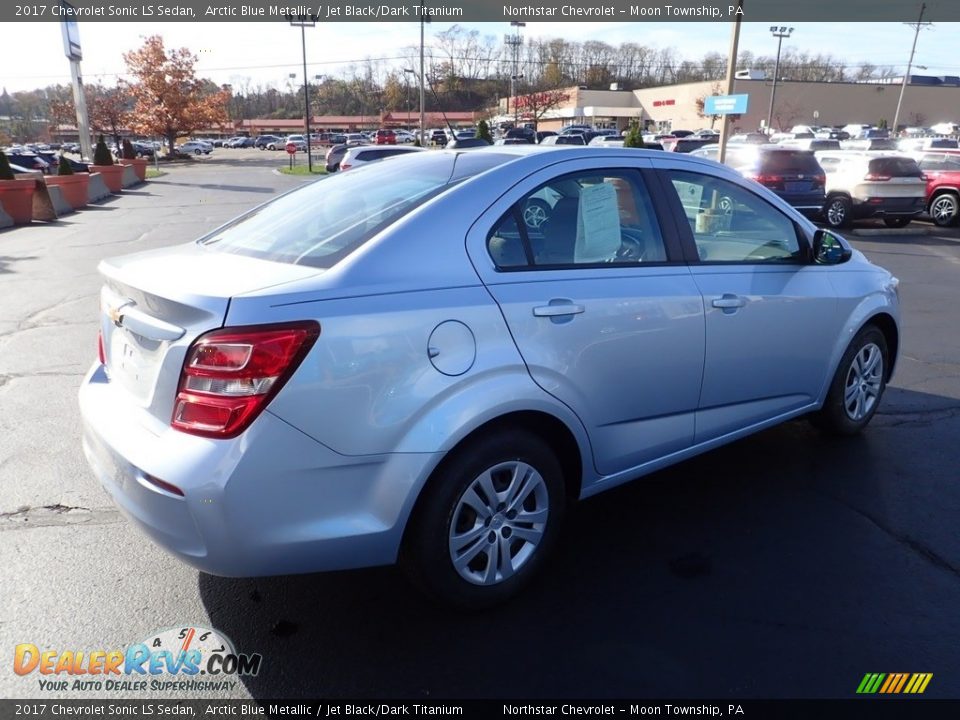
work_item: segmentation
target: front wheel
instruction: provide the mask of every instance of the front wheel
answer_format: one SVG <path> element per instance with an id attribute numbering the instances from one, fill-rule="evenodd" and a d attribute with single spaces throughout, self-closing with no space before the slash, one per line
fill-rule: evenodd
<path id="1" fill-rule="evenodd" d="M 876 326 L 870 325 L 861 330 L 854 338 L 844 355 L 835 374 L 823 407 L 813 418 L 814 424 L 830 434 L 848 436 L 857 434 L 865 428 L 877 410 L 885 388 L 889 358 L 885 336 Z"/>
<path id="2" fill-rule="evenodd" d="M 884 218 L 885 225 L 890 228 L 902 228 L 907 226 L 911 222 L 912 218 L 910 217 L 891 217 L 889 218 Z"/>
<path id="3" fill-rule="evenodd" d="M 553 449 L 538 436 L 523 430 L 496 433 L 466 445 L 447 458 L 425 489 L 404 543 L 400 559 L 412 580 L 434 598 L 461 608 L 478 609 L 501 603 L 516 595 L 542 566 L 555 543 L 565 511 L 565 491 L 562 470 Z"/>
<path id="4" fill-rule="evenodd" d="M 839 195 L 828 198 L 827 202 L 824 209 L 824 218 L 827 225 L 832 228 L 836 229 L 848 227 L 851 221 L 852 205 L 850 199 L 845 196 Z"/>

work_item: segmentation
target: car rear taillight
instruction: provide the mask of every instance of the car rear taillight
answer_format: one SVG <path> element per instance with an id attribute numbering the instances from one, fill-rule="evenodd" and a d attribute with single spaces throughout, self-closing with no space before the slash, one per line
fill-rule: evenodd
<path id="1" fill-rule="evenodd" d="M 826 179 L 825 175 L 813 175 L 812 178 L 812 182 L 814 186 L 824 186 Z"/>
<path id="2" fill-rule="evenodd" d="M 97 344 L 98 358 L 99 362 L 101 366 L 106 366 L 106 361 L 104 343 L 102 330 L 98 330 Z"/>
<path id="3" fill-rule="evenodd" d="M 340 170 L 344 170 L 348 169 L 353 166 L 349 163 L 345 164 L 341 162 L 340 166 Z"/>
<path id="4" fill-rule="evenodd" d="M 761 174 L 763 173 L 750 176 L 757 182 L 768 187 L 778 187 L 783 181 L 782 176 L 769 174 Z"/>
<path id="5" fill-rule="evenodd" d="M 300 364 L 320 334 L 320 327 L 315 321 L 279 325 L 226 328 L 207 333 L 194 341 L 187 353 L 182 370 L 171 423 L 173 428 L 191 434 L 216 438 L 231 438 L 243 432 L 269 403 Z"/>
<path id="6" fill-rule="evenodd" d="M 889 181 L 892 176 L 875 173 L 869 173 L 864 176 L 864 181 Z"/>

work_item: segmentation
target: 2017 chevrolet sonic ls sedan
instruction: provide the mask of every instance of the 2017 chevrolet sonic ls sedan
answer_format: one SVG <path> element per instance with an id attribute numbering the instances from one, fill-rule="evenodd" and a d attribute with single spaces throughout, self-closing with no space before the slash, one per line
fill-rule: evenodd
<path id="1" fill-rule="evenodd" d="M 190 244 L 103 261 L 99 355 L 80 390 L 86 456 L 102 483 L 128 517 L 163 548 L 207 573 L 234 576 L 270 575 L 402 563 L 423 587 L 446 602 L 475 607 L 501 602 L 522 588 L 552 549 L 568 504 L 796 416 L 809 414 L 828 432 L 852 435 L 870 422 L 892 372 L 899 344 L 897 280 L 837 237 L 816 227 L 767 189 L 714 162 L 626 148 L 548 148 L 505 146 L 481 150 L 413 153 L 333 176 L 274 199 Z"/>

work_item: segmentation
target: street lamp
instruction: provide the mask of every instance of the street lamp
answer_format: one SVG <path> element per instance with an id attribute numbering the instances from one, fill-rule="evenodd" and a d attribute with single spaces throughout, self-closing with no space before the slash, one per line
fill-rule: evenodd
<path id="1" fill-rule="evenodd" d="M 515 127 L 519 120 L 518 113 L 518 102 L 515 96 L 515 85 L 516 81 L 523 79 L 524 75 L 522 74 L 517 74 L 515 75 L 511 75 L 511 96 L 514 97 L 514 123 Z"/>
<path id="2" fill-rule="evenodd" d="M 420 64 L 419 81 L 419 129 L 420 145 L 425 147 L 425 88 L 424 84 L 425 80 L 424 67 L 424 46 L 425 24 L 431 22 L 431 16 L 425 12 L 427 8 L 420 8 L 424 11 L 421 15 L 420 30 L 420 55 L 419 60 Z"/>
<path id="3" fill-rule="evenodd" d="M 775 65 L 774 74 L 767 119 L 767 130 L 769 134 L 772 119 L 773 111 L 779 72 L 779 65 L 783 38 L 789 38 L 795 28 L 783 26 L 770 26 L 770 31 L 772 35 L 778 39 L 778 46 Z"/>
<path id="4" fill-rule="evenodd" d="M 305 29 L 308 27 L 315 27 L 316 23 L 316 16 L 309 14 L 307 15 L 288 15 L 287 18 L 291 26 L 297 27 L 301 27 L 304 88 L 305 116 L 306 142 L 308 161 L 308 172 L 312 174 L 312 161 L 310 127 L 310 115 L 309 88 L 306 57 L 305 40 Z M 292 73 L 291 78 L 296 77 Z"/>
<path id="5" fill-rule="evenodd" d="M 510 91 L 510 96 L 507 102 L 506 112 L 509 114 L 510 110 L 510 100 L 514 99 L 514 114 L 516 123 L 515 80 L 523 76 L 519 74 L 519 49 L 523 42 L 520 33 L 520 28 L 526 27 L 526 23 L 521 21 L 511 21 L 510 26 L 516 28 L 516 35 L 506 34 L 504 37 L 504 43 L 512 48 L 513 56 L 514 70 L 511 76 Z"/>
<path id="6" fill-rule="evenodd" d="M 411 103 L 410 98 L 410 85 L 408 75 L 413 75 L 416 80 L 416 71 L 411 68 L 405 68 L 403 69 L 406 88 L 407 114 L 406 120 L 408 125 L 410 124 Z"/>

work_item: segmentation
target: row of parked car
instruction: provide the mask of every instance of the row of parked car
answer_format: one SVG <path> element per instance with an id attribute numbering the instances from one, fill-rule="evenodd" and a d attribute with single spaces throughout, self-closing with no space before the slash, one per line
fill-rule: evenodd
<path id="1" fill-rule="evenodd" d="M 889 227 L 905 227 L 914 217 L 926 212 L 939 227 L 957 223 L 960 193 L 960 149 L 948 149 L 907 154 L 892 151 L 810 150 L 788 144 L 764 145 L 733 144 L 728 146 L 725 163 L 770 189 L 805 214 L 821 218 L 830 228 L 848 227 L 854 220 L 875 217 L 882 218 Z M 712 145 L 693 151 L 690 155 L 717 160 L 720 146 Z"/>

